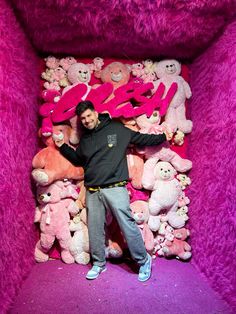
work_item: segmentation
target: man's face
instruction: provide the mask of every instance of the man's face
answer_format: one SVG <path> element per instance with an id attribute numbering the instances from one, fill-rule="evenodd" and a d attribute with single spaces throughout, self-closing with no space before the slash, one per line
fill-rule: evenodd
<path id="1" fill-rule="evenodd" d="M 87 110 L 83 112 L 80 116 L 81 123 L 82 123 L 84 127 L 90 130 L 94 129 L 98 124 L 99 123 L 98 116 L 98 112 L 87 109 Z"/>

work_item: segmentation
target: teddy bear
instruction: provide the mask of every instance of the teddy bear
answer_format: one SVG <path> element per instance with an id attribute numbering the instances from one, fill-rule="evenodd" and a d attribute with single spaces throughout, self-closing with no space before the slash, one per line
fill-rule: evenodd
<path id="1" fill-rule="evenodd" d="M 91 87 L 89 84 L 91 77 L 90 69 L 89 69 L 88 65 L 87 65 L 83 63 L 74 63 L 69 67 L 67 75 L 68 76 L 68 80 L 73 84 L 69 86 L 65 88 L 64 87 L 63 94 L 75 86 L 82 83 L 87 85 L 88 88 L 85 97 L 91 89 Z"/>
<path id="2" fill-rule="evenodd" d="M 64 157 L 62 155 L 57 148 L 54 143 L 51 135 L 50 137 L 44 138 L 45 143 L 47 146 L 39 151 L 34 157 L 32 162 L 32 166 L 34 169 L 32 172 L 32 176 L 34 180 L 37 184 L 45 186 L 51 184 L 53 181 L 65 179 L 83 180 L 84 174 L 82 167 L 77 167 L 73 165 Z M 65 142 L 68 144 L 71 130 L 71 127 L 67 125 L 58 125 L 53 127 L 53 132 L 63 134 Z"/>
<path id="3" fill-rule="evenodd" d="M 72 85 L 67 86 L 63 89 L 61 98 L 57 98 L 58 106 L 60 106 L 60 101 L 67 92 L 76 86 L 80 84 L 82 84 L 86 86 L 86 93 L 83 95 L 82 100 L 85 100 L 87 96 L 91 89 L 91 87 L 89 84 L 91 77 L 90 69 L 89 69 L 88 65 L 87 65 L 83 63 L 76 63 L 78 62 L 74 63 L 69 67 L 67 75 L 68 79 Z M 76 146 L 79 142 L 78 125 L 78 119 L 77 115 L 74 114 L 69 120 L 72 128 L 72 132 L 70 138 L 70 143 Z"/>
<path id="4" fill-rule="evenodd" d="M 55 68 L 52 73 L 51 78 L 53 82 L 58 82 L 59 86 L 64 87 L 68 86 L 69 84 L 67 77 L 66 71 L 61 67 L 60 66 L 56 68 Z"/>
<path id="5" fill-rule="evenodd" d="M 174 236 L 173 240 L 169 240 L 165 241 L 165 244 L 162 250 L 164 252 L 164 256 L 176 256 L 177 259 L 187 260 L 192 257 L 191 250 L 191 246 L 185 241 L 187 237 L 188 237 L 190 233 L 188 229 L 182 228 L 183 229 L 176 230 L 173 232 Z"/>
<path id="6" fill-rule="evenodd" d="M 178 200 L 178 207 L 182 207 L 187 205 L 190 204 L 190 199 L 186 196 L 184 191 L 183 190 Z"/>
<path id="7" fill-rule="evenodd" d="M 144 164 L 144 160 L 143 159 L 134 149 L 130 148 L 129 148 L 126 155 L 127 159 L 129 176 L 129 179 L 132 185 L 135 189 L 142 189 L 142 177 Z"/>
<path id="8" fill-rule="evenodd" d="M 168 224 L 174 228 L 179 228 L 177 229 L 184 227 L 186 222 L 188 219 L 187 213 L 188 211 L 186 204 L 189 204 L 190 202 L 189 198 L 184 195 L 186 194 L 182 191 L 178 199 L 178 207 L 181 207 L 174 211 L 170 211 L 163 215 L 162 214 L 161 221 L 164 222 L 168 222 Z"/>
<path id="9" fill-rule="evenodd" d="M 155 65 L 152 60 L 148 59 L 144 61 L 141 62 L 143 63 L 136 63 L 131 65 L 131 69 L 132 75 L 137 77 L 141 79 L 144 83 L 152 82 L 156 80 L 156 75 L 154 71 Z"/>
<path id="10" fill-rule="evenodd" d="M 164 256 L 163 248 L 165 245 L 166 241 L 173 241 L 174 237 L 174 229 L 166 222 L 161 222 L 159 227 L 158 232 L 155 232 L 154 241 L 154 249 L 153 256 L 156 256 L 156 254 L 159 256 Z M 163 215 L 159 215 L 160 220 Z"/>
<path id="11" fill-rule="evenodd" d="M 154 180 L 151 195 L 149 199 L 149 210 L 151 215 L 156 216 L 162 212 L 167 213 L 176 213 L 178 206 L 178 199 L 182 192 L 181 187 L 179 181 L 175 179 L 176 171 L 170 163 L 161 161 L 157 163 L 154 169 Z"/>
<path id="12" fill-rule="evenodd" d="M 150 147 L 145 147 L 145 149 L 139 152 L 144 154 L 146 159 L 153 158 L 154 157 L 163 161 L 170 162 L 174 167 L 177 171 L 184 172 L 190 170 L 192 166 L 192 162 L 190 160 L 181 158 L 177 153 L 171 150 L 169 143 L 166 142 L 158 146 Z M 160 124 L 161 118 L 159 112 L 155 110 L 152 115 L 148 118 L 145 114 L 141 115 L 136 118 L 136 122 L 140 129 L 140 133 L 149 134 L 160 134 L 165 131 L 169 131 L 168 125 L 165 123 Z M 143 186 L 148 189 L 148 186 L 145 186 L 145 181 Z M 147 181 L 147 185 L 149 184 Z"/>
<path id="13" fill-rule="evenodd" d="M 75 260 L 76 263 L 85 265 L 89 263 L 90 259 L 89 248 L 89 239 L 87 223 L 86 209 L 84 208 L 83 208 L 80 213 L 75 216 L 70 222 L 69 228 L 71 232 L 73 232 L 72 240 L 70 246 L 70 251 Z"/>
<path id="14" fill-rule="evenodd" d="M 164 256 L 164 253 L 162 249 L 163 248 L 165 239 L 164 236 L 157 234 L 154 238 L 154 243 L 153 258 L 155 258 L 157 253 L 158 256 Z"/>
<path id="15" fill-rule="evenodd" d="M 140 200 L 138 200 L 130 204 L 132 215 L 141 232 L 145 247 L 148 253 L 152 255 L 154 248 L 154 238 L 153 234 L 148 225 L 149 213 L 148 203 L 144 201 Z"/>
<path id="16" fill-rule="evenodd" d="M 184 139 L 185 135 L 182 131 L 178 130 L 177 130 L 173 138 L 172 143 L 174 145 L 182 146 L 184 143 Z"/>
<path id="17" fill-rule="evenodd" d="M 126 244 L 124 238 L 122 234 L 119 226 L 110 209 L 108 207 L 106 214 L 105 235 L 106 233 L 105 242 L 105 254 L 106 258 L 111 259 L 117 259 L 123 256 L 123 251 L 126 246 Z"/>
<path id="18" fill-rule="evenodd" d="M 149 198 L 149 191 L 143 189 L 139 190 L 134 188 L 131 183 L 132 182 L 128 182 L 126 186 L 127 188 L 130 199 L 130 203 L 134 202 L 135 201 L 140 200 L 147 201 Z"/>
<path id="19" fill-rule="evenodd" d="M 51 56 L 49 56 L 43 60 L 45 61 L 47 67 L 50 69 L 54 69 L 58 67 L 59 65 L 59 59 L 55 58 L 57 57 Z"/>
<path id="20" fill-rule="evenodd" d="M 55 90 L 60 91 L 61 88 L 60 87 L 58 82 L 57 81 L 53 81 L 51 82 L 45 82 L 43 85 L 45 89 L 50 90 Z"/>
<path id="21" fill-rule="evenodd" d="M 131 69 L 130 65 L 119 62 L 112 62 L 99 71 L 95 71 L 94 74 L 96 78 L 100 78 L 103 83 L 111 83 L 113 87 L 113 92 L 120 87 L 128 83 L 130 78 L 130 73 Z M 110 100 L 114 97 L 114 93 L 112 93 L 106 100 L 106 102 Z"/>
<path id="22" fill-rule="evenodd" d="M 73 64 L 77 62 L 75 58 L 70 56 L 63 58 L 59 60 L 59 65 L 66 71 L 68 71 L 69 67 Z"/>
<path id="23" fill-rule="evenodd" d="M 155 69 L 157 63 L 152 61 L 151 59 L 147 59 L 143 61 L 142 62 L 143 66 L 144 64 L 144 70 L 145 74 L 153 73 Z"/>
<path id="24" fill-rule="evenodd" d="M 188 212 L 188 207 L 185 205 L 187 204 L 191 203 L 190 202 L 189 198 L 185 196 L 184 192 L 182 192 L 178 199 L 178 207 L 179 207 L 176 212 L 174 211 L 170 211 L 160 216 L 160 221 L 162 226 L 159 230 L 159 232 L 161 228 L 163 228 L 163 222 L 174 228 L 181 228 L 185 226 L 186 222 L 189 218 L 187 214 Z M 152 225 L 152 229 L 153 231 L 153 227 Z M 148 223 L 151 224 L 151 222 Z"/>
<path id="25" fill-rule="evenodd" d="M 93 59 L 93 63 L 88 64 L 88 66 L 90 70 L 91 73 L 95 71 L 99 71 L 101 70 L 103 65 L 104 65 L 104 60 L 102 58 L 98 57 L 97 57 Z"/>
<path id="26" fill-rule="evenodd" d="M 181 217 L 182 217 L 182 218 L 185 222 L 189 219 L 188 214 L 188 206 L 184 205 L 186 206 L 183 206 L 179 208 L 178 209 L 176 212 L 177 215 Z"/>
<path id="27" fill-rule="evenodd" d="M 177 91 L 174 96 L 168 108 L 167 112 L 165 116 L 165 120 L 170 126 L 174 133 L 177 129 L 185 133 L 190 133 L 192 130 L 192 121 L 186 119 L 185 110 L 185 104 L 186 98 L 188 99 L 192 96 L 191 90 L 189 84 L 185 81 L 183 77 L 180 76 L 181 70 L 181 64 L 177 60 L 173 59 L 163 60 L 157 63 L 155 69 L 156 74 L 159 79 L 153 82 L 154 86 L 154 92 L 156 91 L 160 83 L 164 84 L 167 91 L 173 83 L 177 83 L 178 87 Z"/>
<path id="28" fill-rule="evenodd" d="M 78 195 L 75 188 L 76 187 L 65 185 L 63 181 L 56 181 L 48 186 L 38 186 L 37 191 L 37 197 L 39 205 L 36 209 L 34 222 L 40 222 L 40 239 L 37 243 L 35 249 L 35 258 L 37 262 L 43 262 L 47 261 L 49 257 L 47 253 L 53 245 L 56 238 L 61 246 L 61 257 L 64 262 L 69 264 L 74 262 L 74 259 L 70 252 L 71 236 L 69 228 L 70 214 L 74 215 L 78 213 L 79 208 L 74 201 Z"/>
<path id="29" fill-rule="evenodd" d="M 179 181 L 181 185 L 182 190 L 185 190 L 187 186 L 189 186 L 191 183 L 191 179 L 185 174 L 178 174 L 176 177 Z"/>
<path id="30" fill-rule="evenodd" d="M 48 69 L 48 68 L 43 72 L 41 73 L 41 77 L 45 80 L 49 82 L 52 82 L 53 81 L 52 77 L 53 73 L 53 69 Z"/>
<path id="31" fill-rule="evenodd" d="M 47 136 L 45 137 L 52 135 L 53 128 L 53 124 L 51 116 L 53 111 L 54 110 L 56 105 L 54 101 L 54 98 L 60 96 L 60 92 L 59 92 L 56 90 L 44 90 L 42 93 L 42 97 L 45 102 L 41 105 L 39 109 L 39 113 L 42 118 L 41 132 L 43 136 Z"/>

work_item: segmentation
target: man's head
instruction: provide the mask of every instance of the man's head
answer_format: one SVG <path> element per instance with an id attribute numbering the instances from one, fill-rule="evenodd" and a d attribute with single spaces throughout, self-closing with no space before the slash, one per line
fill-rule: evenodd
<path id="1" fill-rule="evenodd" d="M 77 105 L 76 109 L 76 113 L 78 116 L 81 122 L 84 127 L 90 130 L 94 129 L 99 123 L 98 117 L 98 113 L 95 109 L 92 102 L 90 101 L 82 101 Z"/>

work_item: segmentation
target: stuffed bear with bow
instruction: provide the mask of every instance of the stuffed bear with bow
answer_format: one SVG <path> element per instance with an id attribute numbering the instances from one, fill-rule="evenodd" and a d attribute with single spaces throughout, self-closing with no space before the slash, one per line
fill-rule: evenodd
<path id="1" fill-rule="evenodd" d="M 40 222 L 40 240 L 37 242 L 35 250 L 35 258 L 37 262 L 46 262 L 49 258 L 48 253 L 57 238 L 61 248 L 61 257 L 64 262 L 68 264 L 73 263 L 74 259 L 70 252 L 70 247 L 72 238 L 69 230 L 70 214 L 74 215 L 78 213 L 79 208 L 74 200 L 79 196 L 76 190 L 76 186 L 60 181 L 56 181 L 48 186 L 38 186 L 37 191 L 37 198 L 40 205 L 36 208 L 35 217 L 35 222 Z"/>

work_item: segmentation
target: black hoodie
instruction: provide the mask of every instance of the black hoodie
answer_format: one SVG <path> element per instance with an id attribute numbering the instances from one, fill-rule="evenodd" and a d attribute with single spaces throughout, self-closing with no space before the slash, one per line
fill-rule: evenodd
<path id="1" fill-rule="evenodd" d="M 60 148 L 61 154 L 76 166 L 83 166 L 85 173 L 85 186 L 98 186 L 110 184 L 126 180 L 128 180 L 128 169 L 126 155 L 126 151 L 129 144 L 135 144 L 143 146 L 151 146 L 163 143 L 166 139 L 165 134 L 155 135 L 143 134 L 131 130 L 119 122 L 111 120 L 108 114 L 99 114 L 99 120 L 100 122 L 96 128 L 91 130 L 87 129 L 86 128 L 80 140 L 79 146 L 75 150 L 64 143 Z"/>

